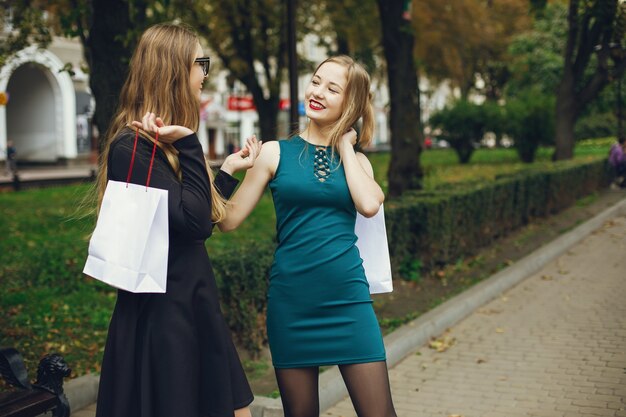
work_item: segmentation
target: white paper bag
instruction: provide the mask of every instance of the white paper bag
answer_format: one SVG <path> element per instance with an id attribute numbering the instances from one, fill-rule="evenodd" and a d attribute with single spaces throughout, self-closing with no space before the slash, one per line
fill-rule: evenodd
<path id="1" fill-rule="evenodd" d="M 385 223 L 383 205 L 375 216 L 368 219 L 357 212 L 355 228 L 355 233 L 358 238 L 356 244 L 359 250 L 362 259 L 366 277 L 370 286 L 370 294 L 393 292 L 391 267 Z"/>
<path id="2" fill-rule="evenodd" d="M 137 293 L 166 293 L 166 283 L 169 239 L 168 234 L 168 191 L 135 184 L 110 180 L 107 184 L 95 230 L 90 241 L 87 261 L 83 271 L 87 275 L 120 289 Z"/>

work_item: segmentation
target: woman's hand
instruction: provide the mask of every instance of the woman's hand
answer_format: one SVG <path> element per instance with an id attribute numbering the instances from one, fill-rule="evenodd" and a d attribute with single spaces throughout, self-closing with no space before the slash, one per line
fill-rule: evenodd
<path id="1" fill-rule="evenodd" d="M 150 134 L 156 135 L 158 130 L 159 141 L 166 143 L 173 143 L 182 138 L 188 136 L 194 132 L 190 129 L 186 127 L 177 125 L 170 125 L 166 126 L 161 118 L 150 112 L 147 112 L 143 117 L 141 122 L 137 121 L 132 121 L 132 126 L 143 130 Z"/>
<path id="2" fill-rule="evenodd" d="M 341 138 L 338 145 L 338 148 L 341 154 L 344 149 L 349 149 L 353 150 L 356 143 L 358 139 L 356 130 L 354 128 L 350 128 Z"/>
<path id="3" fill-rule="evenodd" d="M 222 165 L 221 170 L 231 175 L 235 172 L 252 168 L 261 150 L 262 142 L 257 140 L 256 136 L 252 135 L 251 137 L 247 138 L 245 146 L 238 152 L 232 154 L 227 157 Z"/>

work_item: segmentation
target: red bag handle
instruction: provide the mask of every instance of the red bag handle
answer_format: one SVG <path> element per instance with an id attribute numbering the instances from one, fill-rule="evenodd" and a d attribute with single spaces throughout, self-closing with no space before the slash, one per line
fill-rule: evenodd
<path id="1" fill-rule="evenodd" d="M 139 129 L 137 129 L 136 132 L 132 154 L 126 183 L 126 187 L 127 189 L 132 175 L 132 171 L 134 164 L 135 157 L 139 134 Z M 153 147 L 147 178 L 146 185 L 146 190 L 149 186 L 150 181 L 156 150 L 159 134 L 157 130 Z"/>

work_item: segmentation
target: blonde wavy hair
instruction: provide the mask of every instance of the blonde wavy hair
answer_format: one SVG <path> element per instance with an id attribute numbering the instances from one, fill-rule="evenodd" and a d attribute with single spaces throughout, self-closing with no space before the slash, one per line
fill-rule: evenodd
<path id="1" fill-rule="evenodd" d="M 347 72 L 346 76 L 347 80 L 344 90 L 345 95 L 341 115 L 338 120 L 327 128 L 325 132 L 330 138 L 330 144 L 333 150 L 336 150 L 340 139 L 348 130 L 356 124 L 359 119 L 363 119 L 358 141 L 361 147 L 365 148 L 371 143 L 374 131 L 374 114 L 372 102 L 372 95 L 370 92 L 370 76 L 363 66 L 347 55 L 339 55 L 328 58 L 319 64 L 315 70 L 314 76 L 321 66 L 330 62 L 338 64 L 346 68 Z"/>
<path id="2" fill-rule="evenodd" d="M 149 111 L 154 113 L 162 119 L 165 125 L 181 125 L 197 132 L 199 124 L 199 102 L 190 85 L 190 75 L 196 56 L 199 40 L 193 29 L 179 24 L 162 23 L 148 28 L 141 37 L 130 61 L 129 73 L 121 91 L 117 111 L 106 134 L 106 145 L 100 159 L 99 172 L 95 184 L 99 211 L 107 182 L 107 162 L 111 144 L 122 131 L 130 127 L 132 121 L 140 121 L 145 113 Z M 211 215 L 212 221 L 219 222 L 225 215 L 225 201 L 217 191 L 214 184 L 212 172 L 207 163 L 207 173 L 211 186 L 212 211 Z M 182 176 L 177 150 L 171 145 L 157 142 L 167 157 L 169 163 L 180 180 Z M 154 137 L 142 130 L 140 135 L 154 142 Z"/>

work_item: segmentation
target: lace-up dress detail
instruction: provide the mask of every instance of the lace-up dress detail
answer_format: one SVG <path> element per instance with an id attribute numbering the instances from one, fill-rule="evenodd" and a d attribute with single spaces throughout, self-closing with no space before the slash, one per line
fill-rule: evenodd
<path id="1" fill-rule="evenodd" d="M 371 362 L 385 360 L 385 352 L 381 334 L 374 311 L 355 236 L 356 211 L 337 152 L 333 152 L 332 148 L 316 146 L 299 137 L 280 141 L 280 160 L 274 177 L 269 184 L 275 205 L 278 244 L 271 270 L 268 295 L 267 328 L 273 363 L 276 368 L 296 368 L 300 367 Z"/>
<path id="2" fill-rule="evenodd" d="M 330 161 L 328 153 L 330 152 L 330 148 L 322 146 L 315 146 L 314 165 L 313 163 L 314 170 L 314 174 L 320 182 L 325 182 L 330 174 Z"/>

